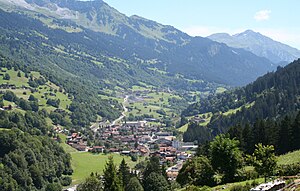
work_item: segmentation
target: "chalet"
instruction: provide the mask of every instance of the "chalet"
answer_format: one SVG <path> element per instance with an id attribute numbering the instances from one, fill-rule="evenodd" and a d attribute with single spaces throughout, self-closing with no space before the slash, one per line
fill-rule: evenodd
<path id="1" fill-rule="evenodd" d="M 177 176 L 178 176 L 179 172 L 183 165 L 183 164 L 181 161 L 179 162 L 175 165 L 167 169 L 166 171 L 168 179 L 169 180 L 176 180 Z"/>
<path id="2" fill-rule="evenodd" d="M 138 138 L 139 142 L 142 143 L 146 143 L 151 141 L 151 137 L 147 135 L 146 136 L 142 136 Z"/>
<path id="3" fill-rule="evenodd" d="M 168 146 L 172 146 L 172 141 L 168 140 L 163 138 L 164 139 L 159 139 L 154 141 L 155 144 L 164 145 Z"/>
<path id="4" fill-rule="evenodd" d="M 123 125 L 131 127 L 135 127 L 136 128 L 141 127 L 145 127 L 147 125 L 147 121 L 129 121 L 123 124 Z"/>
<path id="5" fill-rule="evenodd" d="M 190 154 L 183 152 L 179 152 L 181 153 L 177 153 L 177 159 L 180 160 L 185 161 L 192 156 L 190 155 L 192 154 Z"/>
<path id="6" fill-rule="evenodd" d="M 173 136 L 173 133 L 171 132 L 159 132 L 155 134 L 155 137 L 158 139 L 165 139 L 171 141 L 172 141 L 177 137 Z"/>
<path id="7" fill-rule="evenodd" d="M 179 173 L 179 171 L 167 171 L 166 173 L 169 181 L 175 181 Z"/>
<path id="8" fill-rule="evenodd" d="M 148 156 L 149 154 L 149 150 L 148 150 L 145 148 L 141 148 L 139 149 L 141 156 Z"/>
<path id="9" fill-rule="evenodd" d="M 105 148 L 105 146 L 94 146 L 91 148 L 91 152 L 99 153 L 103 153 Z"/>
<path id="10" fill-rule="evenodd" d="M 12 106 L 10 105 L 6 106 L 4 106 L 1 108 L 5 111 L 7 111 L 12 110 Z"/>
<path id="11" fill-rule="evenodd" d="M 120 152 L 119 151 L 119 149 L 115 148 L 111 148 L 110 147 L 109 152 L 114 153 Z"/>
<path id="12" fill-rule="evenodd" d="M 123 155 L 127 155 L 128 157 L 131 153 L 131 151 L 121 151 L 122 156 Z"/>
<path id="13" fill-rule="evenodd" d="M 87 145 L 79 144 L 73 144 L 72 147 L 79 151 L 87 151 L 88 150 Z"/>
<path id="14" fill-rule="evenodd" d="M 203 123 L 207 121 L 203 118 L 199 116 L 196 116 L 194 117 L 189 121 L 197 123 Z"/>
<path id="15" fill-rule="evenodd" d="M 155 118 L 146 118 L 143 120 L 150 122 L 158 122 L 159 120 Z"/>

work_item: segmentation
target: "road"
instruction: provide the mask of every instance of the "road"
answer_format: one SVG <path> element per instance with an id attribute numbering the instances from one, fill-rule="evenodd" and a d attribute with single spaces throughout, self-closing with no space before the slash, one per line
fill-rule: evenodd
<path id="1" fill-rule="evenodd" d="M 125 107 L 125 103 L 128 101 L 128 97 L 130 96 L 126 95 L 125 97 L 122 106 L 123 104 L 123 110 L 124 110 L 119 118 L 113 121 L 110 126 L 114 126 L 117 122 L 121 121 L 125 116 L 126 118 L 126 112 L 129 110 Z"/>
<path id="2" fill-rule="evenodd" d="M 124 110 L 119 118 L 115 119 L 110 125 L 111 126 L 115 125 L 116 123 L 120 121 L 125 117 L 126 117 L 126 112 L 129 110 L 125 107 L 125 103 L 128 101 L 128 97 L 130 96 L 126 95 L 122 104 L 123 106 L 123 110 Z M 99 123 L 97 122 L 93 124 L 90 127 L 91 130 L 95 133 L 97 132 L 100 127 Z"/>

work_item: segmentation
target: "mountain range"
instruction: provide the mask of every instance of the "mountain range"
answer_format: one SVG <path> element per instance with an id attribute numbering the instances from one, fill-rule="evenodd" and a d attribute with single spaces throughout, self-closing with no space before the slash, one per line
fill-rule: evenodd
<path id="1" fill-rule="evenodd" d="M 131 81 L 131 85 L 139 81 L 144 83 L 157 82 L 150 85 L 162 85 L 177 89 L 178 84 L 186 84 L 180 87 L 191 87 L 185 85 L 191 82 L 203 82 L 223 84 L 234 86 L 244 85 L 254 80 L 259 76 L 276 69 L 277 65 L 265 58 L 256 55 L 243 49 L 229 47 L 225 44 L 216 42 L 207 38 L 197 37 L 192 37 L 172 27 L 136 16 L 127 17 L 101 0 L 91 1 L 59 0 L 0 0 L 2 11 L 6 18 L 2 20 L 0 26 L 3 32 L 13 33 L 7 27 L 13 27 L 16 33 L 20 34 L 19 30 L 27 31 L 30 25 L 31 36 L 44 37 L 43 42 L 47 47 L 57 50 L 62 48 L 66 51 L 68 45 L 74 44 L 69 52 L 60 57 L 67 57 L 72 53 L 89 60 L 84 65 L 75 67 L 84 67 L 96 68 L 100 66 L 95 63 L 101 62 L 101 69 L 93 70 L 93 75 L 96 71 L 102 74 L 96 75 L 96 81 L 105 79 L 114 82 L 120 86 L 125 86 L 124 82 Z M 59 69 L 78 76 L 87 76 L 79 70 L 60 64 Z M 155 75 L 170 79 L 158 81 Z M 27 44 L 31 43 L 35 50 L 38 43 L 27 42 Z M 26 41 L 26 33 L 19 39 Z M 11 26 L 11 19 L 15 19 L 14 26 Z M 119 70 L 115 65 L 110 63 L 117 63 Z M 36 24 L 28 24 L 32 21 Z M 85 55 L 79 53 L 84 51 Z M 37 25 L 42 26 L 37 29 Z M 204 86 L 198 84 L 194 86 Z"/>
<path id="2" fill-rule="evenodd" d="M 218 33 L 208 36 L 210 39 L 218 42 L 223 43 L 231 47 L 238 48 L 242 48 L 251 52 L 259 56 L 264 57 L 268 59 L 274 63 L 278 63 L 282 66 L 299 58 L 300 58 L 300 52 L 298 49 L 291 47 L 287 45 L 274 40 L 257 32 L 250 30 L 243 31 L 245 32 L 232 35 L 225 33 Z"/>

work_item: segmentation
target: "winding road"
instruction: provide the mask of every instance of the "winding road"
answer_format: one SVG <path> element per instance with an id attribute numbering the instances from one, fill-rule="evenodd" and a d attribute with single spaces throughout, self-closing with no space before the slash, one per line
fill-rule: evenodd
<path id="1" fill-rule="evenodd" d="M 130 96 L 126 95 L 125 97 L 122 106 L 123 104 L 123 110 L 124 110 L 119 118 L 113 121 L 110 126 L 114 126 L 117 122 L 121 121 L 125 116 L 126 118 L 126 112 L 129 110 L 125 107 L 125 103 L 128 101 L 128 97 Z"/>

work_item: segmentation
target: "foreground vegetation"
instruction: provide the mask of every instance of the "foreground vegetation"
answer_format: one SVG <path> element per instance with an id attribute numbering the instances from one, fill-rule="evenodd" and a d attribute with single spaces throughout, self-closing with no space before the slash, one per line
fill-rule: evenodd
<path id="1" fill-rule="evenodd" d="M 99 174 L 99 176 L 103 172 L 105 165 L 109 158 L 109 157 L 113 157 L 115 165 L 119 165 L 124 158 L 131 168 L 133 168 L 135 164 L 135 163 L 131 161 L 130 157 L 121 156 L 120 154 L 106 154 L 108 155 L 102 154 L 94 154 L 86 152 L 75 152 L 70 154 L 72 158 L 71 162 L 74 172 L 72 175 L 72 183 L 73 185 L 81 183 L 93 172 Z"/>
<path id="2" fill-rule="evenodd" d="M 55 137 L 53 130 L 48 126 L 42 112 L 38 113 L 34 113 L 30 111 L 25 112 L 25 115 L 15 112 L 0 111 L 0 127 L 4 126 L 11 130 L 0 131 L 0 190 L 6 191 L 29 190 L 58 190 L 71 183 L 71 179 L 70 175 L 72 174 L 71 163 L 71 156 L 65 152 L 58 142 L 54 141 L 52 137 Z"/>

